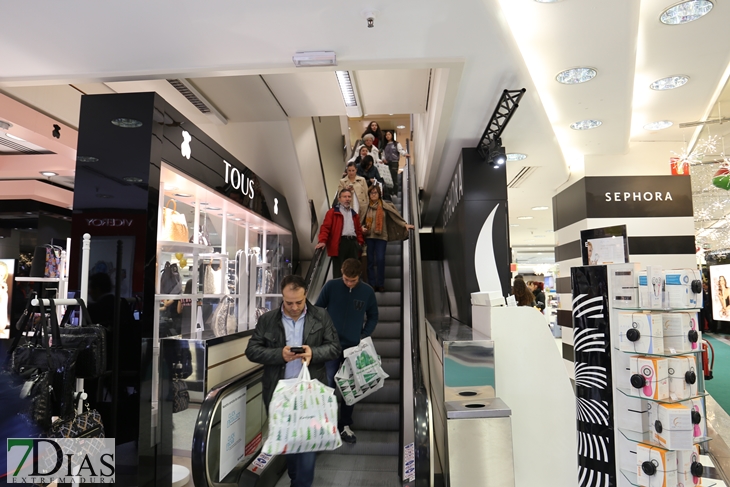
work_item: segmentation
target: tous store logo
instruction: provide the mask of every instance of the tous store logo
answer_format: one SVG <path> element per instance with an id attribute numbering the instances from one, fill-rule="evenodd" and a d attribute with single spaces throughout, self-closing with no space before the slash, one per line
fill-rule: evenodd
<path id="1" fill-rule="evenodd" d="M 192 139 L 190 135 L 186 130 L 182 130 L 183 141 L 181 145 L 181 153 L 184 158 L 190 159 L 191 155 L 191 150 L 190 143 Z"/>
<path id="2" fill-rule="evenodd" d="M 254 197 L 254 182 L 252 178 L 246 176 L 242 176 L 240 171 L 225 160 L 223 160 L 226 167 L 225 172 L 225 183 L 228 184 L 230 183 L 233 188 L 240 191 L 243 195 L 252 198 Z"/>

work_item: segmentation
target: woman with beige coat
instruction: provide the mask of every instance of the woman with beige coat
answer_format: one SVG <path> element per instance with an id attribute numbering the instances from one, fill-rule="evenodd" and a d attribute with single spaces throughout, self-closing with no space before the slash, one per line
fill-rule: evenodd
<path id="1" fill-rule="evenodd" d="M 367 187 L 367 181 L 362 177 L 357 175 L 357 165 L 353 162 L 347 163 L 346 176 L 340 180 L 337 192 L 339 194 L 340 190 L 345 189 L 350 189 L 353 193 L 353 209 L 359 213 L 361 208 L 365 208 L 368 204 Z"/>

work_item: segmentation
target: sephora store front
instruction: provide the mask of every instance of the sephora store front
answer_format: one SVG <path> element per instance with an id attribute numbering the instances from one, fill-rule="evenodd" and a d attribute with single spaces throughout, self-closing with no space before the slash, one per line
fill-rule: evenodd
<path id="1" fill-rule="evenodd" d="M 281 305 L 279 281 L 294 270 L 299 255 L 291 217 L 285 198 L 154 93 L 89 95 L 82 98 L 71 236 L 78 250 L 84 234 L 92 235 L 88 262 L 82 263 L 81 250 L 71 255 L 70 289 L 79 289 L 82 269 L 88 267 L 90 299 L 110 299 L 110 311 L 116 305 L 120 313 L 109 312 L 108 374 L 91 386 L 90 406 L 101 412 L 107 437 L 116 438 L 116 483 L 124 485 L 154 486 L 187 485 L 202 485 L 238 482 L 258 453 L 266 417 L 256 376 L 258 367 L 245 358 L 244 351 L 259 314 Z M 240 418 L 232 428 L 220 415 Z"/>

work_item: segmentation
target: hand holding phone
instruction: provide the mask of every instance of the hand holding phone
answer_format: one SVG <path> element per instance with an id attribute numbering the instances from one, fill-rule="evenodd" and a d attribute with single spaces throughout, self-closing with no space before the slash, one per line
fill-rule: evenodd
<path id="1" fill-rule="evenodd" d="M 290 347 L 290 351 L 295 354 L 301 354 L 305 353 L 305 348 L 303 347 Z"/>

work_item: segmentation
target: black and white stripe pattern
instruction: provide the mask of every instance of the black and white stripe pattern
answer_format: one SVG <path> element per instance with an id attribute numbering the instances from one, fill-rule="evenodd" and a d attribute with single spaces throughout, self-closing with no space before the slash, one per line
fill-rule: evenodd
<path id="1" fill-rule="evenodd" d="M 575 362 L 575 381 L 576 385 L 591 388 L 604 390 L 608 385 L 607 378 L 606 368 L 601 366 L 594 366 L 583 363 Z"/>
<path id="2" fill-rule="evenodd" d="M 607 401 L 600 401 L 578 397 L 577 400 L 577 418 L 581 421 L 594 424 L 608 426 L 609 422 L 609 413 Z"/>
<path id="3" fill-rule="evenodd" d="M 573 337 L 574 341 L 574 350 L 577 352 L 605 352 L 606 342 L 604 333 L 595 328 L 586 328 L 586 329 L 575 332 Z"/>
<path id="4" fill-rule="evenodd" d="M 587 458 L 603 462 L 608 464 L 609 459 L 607 446 L 608 440 L 604 437 L 582 432 L 578 432 L 578 450 L 579 454 Z"/>
<path id="5" fill-rule="evenodd" d="M 579 487 L 609 487 L 610 483 L 610 476 L 605 473 L 581 466 L 578 467 L 579 478 Z"/>

